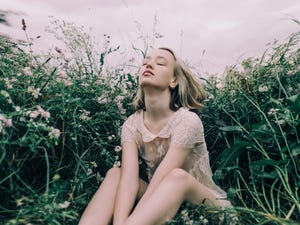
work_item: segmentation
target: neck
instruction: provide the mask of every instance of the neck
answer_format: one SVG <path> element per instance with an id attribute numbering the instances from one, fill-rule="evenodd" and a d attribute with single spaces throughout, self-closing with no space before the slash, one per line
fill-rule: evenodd
<path id="1" fill-rule="evenodd" d="M 156 90 L 147 90 L 145 87 L 144 91 L 146 111 L 145 113 L 146 117 L 152 120 L 156 120 L 163 119 L 170 116 L 173 112 L 170 108 L 170 102 L 171 98 L 170 91 L 166 90 L 159 92 Z"/>

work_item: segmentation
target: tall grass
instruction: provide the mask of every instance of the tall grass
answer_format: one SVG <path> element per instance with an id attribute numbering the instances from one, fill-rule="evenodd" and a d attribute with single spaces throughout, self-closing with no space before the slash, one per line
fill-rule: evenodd
<path id="1" fill-rule="evenodd" d="M 88 33 L 72 24 L 55 20 L 50 30 L 65 47 L 51 49 L 47 55 L 36 55 L 31 49 L 32 39 L 28 37 L 26 44 L 4 37 L 0 37 L 0 197 L 0 222 L 5 225 L 20 224 L 77 224 L 81 213 L 101 182 L 106 171 L 119 159 L 116 151 L 120 142 L 119 129 L 124 120 L 132 113 L 131 102 L 137 85 L 135 73 L 127 71 L 126 65 L 129 61 L 110 68 L 107 59 L 118 55 L 121 51 L 118 46 L 112 48 L 109 35 L 104 35 L 102 47 L 96 46 Z M 228 192 L 228 196 L 234 205 L 234 209 L 225 211 L 201 206 L 197 207 L 184 204 L 178 214 L 169 224 L 217 224 L 217 218 L 225 213 L 225 221 L 232 212 L 238 215 L 241 224 L 295 224 L 300 221 L 299 190 L 299 162 L 300 66 L 299 33 L 294 33 L 285 43 L 272 45 L 261 58 L 245 60 L 241 65 L 229 67 L 224 79 L 213 77 L 205 78 L 205 87 L 209 95 L 202 117 L 205 129 L 215 180 Z M 24 20 L 23 28 L 26 33 L 26 25 Z"/>
<path id="2" fill-rule="evenodd" d="M 216 170 L 215 177 L 225 186 L 229 187 L 229 193 L 237 206 L 237 210 L 245 220 L 242 220 L 244 224 L 262 224 L 266 223 L 281 224 L 287 224 L 300 220 L 299 187 L 299 173 L 300 167 L 299 163 L 300 147 L 299 137 L 300 111 L 300 52 L 297 46 L 299 42 L 299 33 L 295 33 L 289 37 L 286 43 L 274 45 L 261 58 L 244 60 L 239 69 L 233 66 L 227 69 L 225 79 L 221 81 L 221 85 L 214 79 L 207 81 L 207 89 L 211 93 L 203 119 L 206 125 L 207 139 L 212 157 L 217 159 L 213 165 Z"/>

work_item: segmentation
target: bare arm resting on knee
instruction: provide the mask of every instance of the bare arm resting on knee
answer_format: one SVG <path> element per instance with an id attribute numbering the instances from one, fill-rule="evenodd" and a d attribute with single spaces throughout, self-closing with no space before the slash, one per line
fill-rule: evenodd
<path id="1" fill-rule="evenodd" d="M 138 192 L 139 184 L 139 178 L 138 157 L 138 153 L 136 144 L 134 143 L 125 142 L 122 146 L 123 146 L 122 155 L 122 163 L 121 178 L 116 198 L 114 216 L 114 225 L 123 225 L 130 213 L 134 204 Z"/>

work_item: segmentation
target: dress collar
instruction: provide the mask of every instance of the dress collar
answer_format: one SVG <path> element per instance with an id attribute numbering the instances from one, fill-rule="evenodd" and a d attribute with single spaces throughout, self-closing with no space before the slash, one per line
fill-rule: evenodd
<path id="1" fill-rule="evenodd" d="M 154 139 L 158 137 L 161 138 L 169 138 L 175 124 L 176 125 L 178 122 L 180 117 L 179 115 L 183 113 L 181 112 L 188 111 L 188 109 L 186 108 L 181 107 L 175 112 L 170 117 L 167 123 L 161 130 L 158 134 L 154 134 L 150 131 L 147 128 L 144 124 L 143 116 L 144 112 L 142 109 L 139 113 L 138 124 L 139 124 L 138 129 L 142 135 L 143 142 L 150 142 L 154 140 Z"/>

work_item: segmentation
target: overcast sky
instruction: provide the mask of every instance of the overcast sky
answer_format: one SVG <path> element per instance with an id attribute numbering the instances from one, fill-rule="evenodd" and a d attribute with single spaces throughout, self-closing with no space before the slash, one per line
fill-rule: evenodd
<path id="1" fill-rule="evenodd" d="M 57 19 L 65 20 L 87 28 L 93 27 L 92 35 L 97 39 L 103 39 L 103 34 L 111 35 L 114 43 L 119 45 L 125 50 L 131 51 L 131 43 L 143 45 L 139 37 L 142 31 L 145 36 L 153 37 L 153 28 L 164 37 L 154 41 L 155 47 L 164 46 L 171 47 L 178 54 L 201 72 L 216 73 L 222 73 L 226 65 L 233 65 L 248 57 L 260 56 L 267 47 L 267 43 L 271 42 L 275 39 L 284 40 L 292 33 L 300 30 L 300 26 L 290 20 L 292 18 L 300 20 L 300 0 L 147 0 L 74 0 L 70 1 L 56 0 L 0 0 L 0 10 L 10 10 L 19 14 L 11 14 L 7 17 L 11 27 L 0 25 L 0 33 L 8 34 L 14 38 L 25 39 L 21 26 L 21 19 L 25 18 L 28 28 L 28 32 L 31 37 L 42 36 L 36 43 L 36 48 L 42 48 L 46 50 L 54 46 L 56 41 L 44 32 L 45 27 L 50 24 L 51 16 Z"/>

